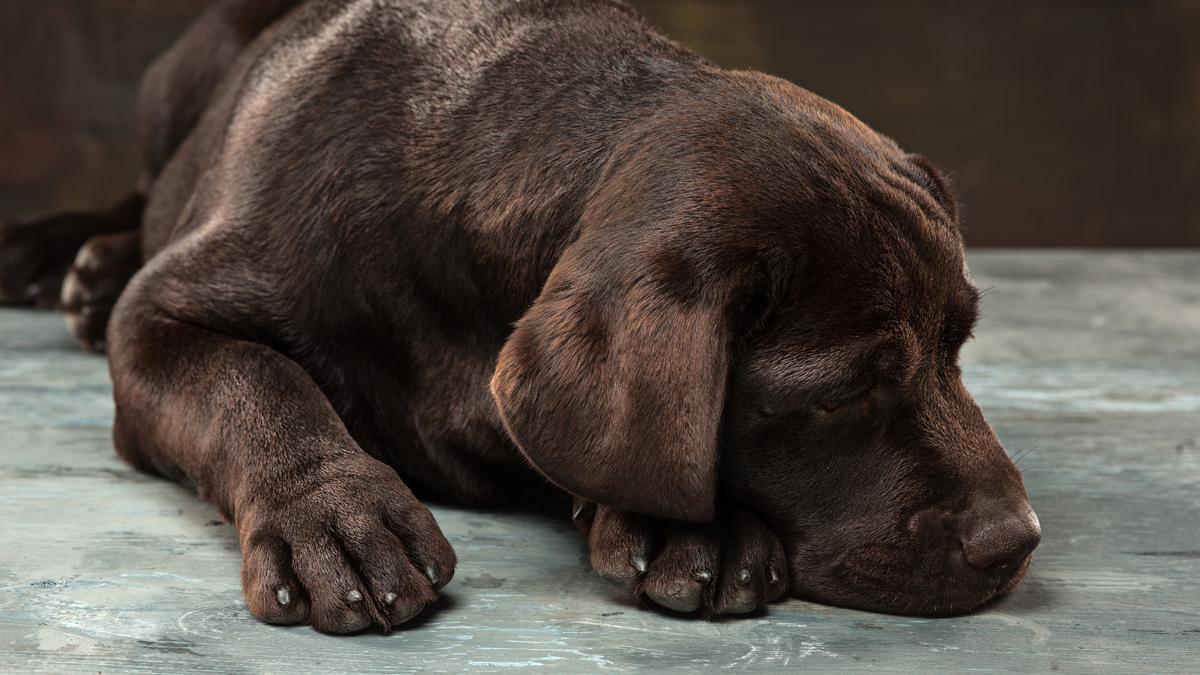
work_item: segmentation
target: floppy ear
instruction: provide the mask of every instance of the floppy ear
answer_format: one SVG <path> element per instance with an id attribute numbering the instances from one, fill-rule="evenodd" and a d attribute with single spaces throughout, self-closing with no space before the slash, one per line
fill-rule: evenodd
<path id="1" fill-rule="evenodd" d="M 727 382 L 731 329 L 727 309 L 733 292 L 730 280 L 702 258 L 694 241 L 671 245 L 653 240 L 664 232 L 650 227 L 620 233 L 587 232 L 563 254 L 536 302 L 520 321 L 501 352 L 491 387 L 506 429 L 528 461 L 554 483 L 574 495 L 620 509 L 693 522 L 711 521 L 715 514 L 719 432 Z"/>

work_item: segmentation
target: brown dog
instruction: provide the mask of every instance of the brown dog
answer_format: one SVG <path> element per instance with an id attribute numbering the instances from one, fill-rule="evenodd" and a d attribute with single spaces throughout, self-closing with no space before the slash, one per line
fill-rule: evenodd
<path id="1" fill-rule="evenodd" d="M 709 615 L 749 613 L 784 595 L 888 612 L 938 614 L 968 611 L 1018 584 L 1040 535 L 1019 475 L 961 381 L 956 358 L 974 323 L 979 295 L 967 276 L 954 204 L 938 172 L 829 102 L 777 78 L 717 68 L 659 35 L 616 0 L 237 0 L 218 3 L 147 73 L 140 102 L 148 173 L 141 193 L 104 214 L 71 215 L 0 229 L 0 275 L 9 301 L 51 297 L 58 285 L 75 334 L 109 353 L 117 410 L 113 433 L 119 454 L 138 467 L 192 485 L 239 528 L 248 606 L 260 619 L 338 632 L 400 625 L 422 610 L 454 573 L 455 553 L 412 491 L 474 505 L 547 505 L 573 494 L 597 571 L 663 608 Z"/>

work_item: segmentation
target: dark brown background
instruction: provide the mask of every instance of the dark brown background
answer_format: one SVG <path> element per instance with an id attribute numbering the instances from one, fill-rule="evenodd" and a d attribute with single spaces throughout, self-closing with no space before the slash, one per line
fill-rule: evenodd
<path id="1" fill-rule="evenodd" d="M 633 0 L 672 36 L 725 66 L 755 68 L 783 76 L 836 101 L 910 149 L 927 155 L 954 174 L 966 206 L 970 244 L 984 246 L 1200 246 L 1200 0 L 857 0 Z M 0 217 L 54 208 L 102 205 L 127 190 L 137 173 L 137 152 L 132 139 L 133 102 L 140 71 L 209 0 L 0 0 Z"/>

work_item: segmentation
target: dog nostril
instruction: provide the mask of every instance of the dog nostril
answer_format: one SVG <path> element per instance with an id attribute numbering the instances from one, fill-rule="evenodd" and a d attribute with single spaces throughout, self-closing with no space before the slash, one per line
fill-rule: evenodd
<path id="1" fill-rule="evenodd" d="M 1041 536 L 1040 523 L 1031 509 L 1021 514 L 1013 514 L 985 524 L 967 538 L 963 543 L 963 549 L 966 560 L 971 566 L 981 569 L 993 569 L 1000 571 L 1015 569 L 1030 555 L 1040 542 Z"/>

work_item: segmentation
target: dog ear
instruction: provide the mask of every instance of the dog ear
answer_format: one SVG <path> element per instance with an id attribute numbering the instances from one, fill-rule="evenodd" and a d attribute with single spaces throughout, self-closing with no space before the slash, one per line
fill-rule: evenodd
<path id="1" fill-rule="evenodd" d="M 530 463 L 551 481 L 576 496 L 624 510 L 693 522 L 710 522 L 715 514 L 719 435 L 729 368 L 732 327 L 728 310 L 735 291 L 731 273 L 723 273 L 698 241 L 657 242 L 671 231 L 652 227 L 611 229 L 589 229 L 564 252 L 535 303 L 521 319 L 500 354 L 491 389 L 507 432 Z"/>
<path id="2" fill-rule="evenodd" d="M 921 173 L 919 181 L 942 208 L 953 222 L 957 223 L 959 218 L 959 206 L 950 180 L 928 159 L 920 155 L 911 154 L 907 157 Z"/>

